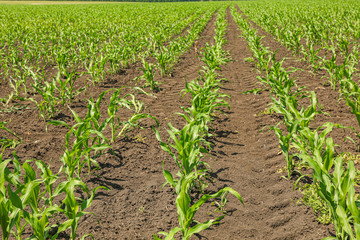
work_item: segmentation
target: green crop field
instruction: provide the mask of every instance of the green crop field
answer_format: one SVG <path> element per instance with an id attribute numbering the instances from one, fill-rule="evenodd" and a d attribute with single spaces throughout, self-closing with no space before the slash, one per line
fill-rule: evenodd
<path id="1" fill-rule="evenodd" d="M 178 2 L 154 3 L 55 1 L 0 1 L 0 220 L 2 239 L 264 239 L 360 239 L 359 163 L 360 139 L 360 90 L 359 86 L 360 34 L 360 5 L 357 1 L 256 0 L 232 2 Z"/>
<path id="2" fill-rule="evenodd" d="M 94 1 L 90 2 L 78 1 L 0 1 L 0 4 L 5 4 L 16 5 L 20 4 L 21 5 L 48 5 L 67 4 L 97 4 L 102 3 L 100 4 L 113 3 L 119 3 L 117 2 L 98 2 Z"/>

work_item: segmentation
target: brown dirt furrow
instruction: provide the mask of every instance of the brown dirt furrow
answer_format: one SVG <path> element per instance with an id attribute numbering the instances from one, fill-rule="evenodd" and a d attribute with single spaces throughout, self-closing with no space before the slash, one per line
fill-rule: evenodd
<path id="1" fill-rule="evenodd" d="M 217 176 L 215 186 L 229 186 L 238 191 L 242 195 L 245 205 L 241 206 L 231 197 L 226 207 L 231 213 L 221 221 L 220 225 L 210 230 L 201 233 L 202 239 L 319 239 L 328 236 L 328 228 L 317 223 L 310 208 L 295 205 L 299 196 L 298 192 L 293 192 L 291 182 L 281 178 L 281 174 L 277 173 L 280 168 L 285 165 L 285 161 L 280 152 L 278 141 L 273 132 L 264 131 L 260 132 L 264 126 L 277 124 L 277 120 L 268 115 L 257 115 L 266 108 L 271 99 L 267 92 L 257 95 L 245 95 L 240 93 L 256 87 L 256 78 L 257 74 L 249 63 L 244 62 L 244 58 L 252 56 L 244 39 L 239 38 L 240 32 L 228 11 L 229 28 L 227 35 L 228 43 L 226 49 L 230 51 L 232 57 L 235 61 L 229 63 L 222 69 L 222 75 L 231 82 L 225 84 L 223 91 L 232 96 L 231 109 L 227 116 L 216 124 L 217 134 L 214 152 L 216 156 L 216 163 L 212 164 L 213 169 Z"/>

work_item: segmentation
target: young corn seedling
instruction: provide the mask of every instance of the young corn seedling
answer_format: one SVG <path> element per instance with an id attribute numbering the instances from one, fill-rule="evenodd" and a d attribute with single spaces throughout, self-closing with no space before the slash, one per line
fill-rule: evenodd
<path id="1" fill-rule="evenodd" d="M 143 66 L 143 68 L 139 68 L 143 71 L 143 75 L 134 79 L 135 80 L 139 81 L 140 79 L 146 82 L 145 87 L 150 87 L 151 90 L 154 91 L 158 92 L 160 90 L 159 86 L 159 82 L 154 79 L 155 77 L 156 70 L 158 66 L 154 64 L 150 63 L 149 63 L 144 59 L 142 60 Z"/>
<path id="2" fill-rule="evenodd" d="M 157 51 L 155 55 L 155 58 L 158 60 L 161 73 L 162 78 L 163 77 L 170 71 L 169 67 L 169 63 L 171 63 L 171 54 L 168 49 L 164 46 L 163 46 L 160 51 Z"/>
<path id="3" fill-rule="evenodd" d="M 71 127 L 63 121 L 52 120 L 47 124 L 52 124 L 56 126 L 61 125 L 67 127 L 70 131 L 66 134 L 65 141 L 65 152 L 61 159 L 65 166 L 64 168 L 65 174 L 69 179 L 74 178 L 74 172 L 79 179 L 82 171 L 82 169 L 86 163 L 90 172 L 93 164 L 96 168 L 100 168 L 96 160 L 95 160 L 98 150 L 100 155 L 104 149 L 105 150 L 111 147 L 107 138 L 103 134 L 110 120 L 106 119 L 102 122 L 100 122 L 101 115 L 100 112 L 100 105 L 104 95 L 110 90 L 102 92 L 95 103 L 92 98 L 88 102 L 87 106 L 88 110 L 87 114 L 83 120 L 76 112 L 70 109 L 77 123 Z M 70 144 L 70 138 L 72 134 L 75 139 L 72 146 Z M 94 152 L 94 156 L 92 156 L 92 152 Z"/>
<path id="4" fill-rule="evenodd" d="M 41 95 L 43 99 L 39 102 L 38 102 L 32 98 L 29 99 L 34 102 L 36 104 L 40 111 L 39 115 L 42 116 L 43 120 L 46 121 L 54 116 L 57 111 L 56 107 L 55 107 L 58 102 L 58 98 L 55 95 L 56 86 L 56 82 L 52 81 L 51 83 L 45 82 L 45 84 L 43 87 L 32 85 L 35 90 Z"/>
<path id="5" fill-rule="evenodd" d="M 329 76 L 329 82 L 335 92 L 338 83 L 341 79 L 342 78 L 338 75 L 341 74 L 341 67 L 336 64 L 336 61 L 337 55 L 334 49 L 333 48 L 331 58 L 327 60 L 326 58 L 321 58 L 322 63 L 322 67 L 319 68 L 324 69 L 328 72 Z"/>
<path id="6" fill-rule="evenodd" d="M 122 89 L 117 89 L 110 98 L 108 109 L 108 113 L 109 117 L 107 119 L 108 124 L 111 130 L 111 141 L 112 143 L 118 138 L 122 136 L 133 129 L 140 126 L 139 124 L 142 119 L 153 119 L 156 123 L 157 127 L 159 124 L 157 119 L 149 114 L 140 112 L 143 110 L 143 103 L 140 101 L 135 99 L 135 96 L 132 94 L 127 94 L 122 97 L 120 95 Z M 119 116 L 117 116 L 118 109 L 125 108 L 134 112 L 127 121 L 121 121 Z M 141 94 L 142 93 L 149 95 L 140 88 L 134 88 L 134 90 L 140 90 Z M 117 134 L 116 132 L 120 129 L 120 130 Z"/>
<path id="7" fill-rule="evenodd" d="M 102 82 L 104 80 L 105 70 L 105 65 L 107 61 L 108 60 L 101 55 L 101 57 L 100 59 L 96 59 L 92 58 L 91 59 L 87 65 L 85 67 L 87 71 L 87 73 L 91 76 L 91 80 L 94 86 L 98 83 Z"/>
<path id="8" fill-rule="evenodd" d="M 260 71 L 265 70 L 267 65 L 267 59 L 269 59 L 269 54 L 271 54 L 267 47 L 264 47 L 261 42 L 262 36 L 261 37 L 256 34 L 256 30 L 254 29 L 249 29 L 249 31 L 246 35 L 247 41 L 248 41 L 248 45 L 253 54 L 253 58 L 247 58 L 246 61 L 253 62 Z"/>
<path id="9" fill-rule="evenodd" d="M 41 178 L 37 178 L 35 170 L 30 165 L 29 160 L 21 165 L 18 160 L 15 151 L 13 160 L 4 160 L 0 165 L 0 200 L 1 224 L 3 235 L 3 239 L 8 239 L 11 232 L 16 239 L 22 239 L 22 234 L 26 226 L 29 224 L 33 231 L 32 238 L 44 240 L 50 237 L 49 219 L 54 217 L 54 214 L 58 213 L 63 210 L 53 203 L 53 198 L 57 195 L 53 193 L 53 185 L 58 178 L 58 174 L 53 175 L 47 165 L 40 161 L 36 160 L 36 165 L 41 169 Z M 7 166 L 11 161 L 13 165 L 13 172 Z M 40 186 L 45 185 L 45 189 L 42 193 Z M 25 175 L 21 174 L 25 171 Z M 16 230 L 13 230 L 14 226 Z"/>
<path id="10" fill-rule="evenodd" d="M 56 234 L 52 239 L 57 239 L 58 234 L 70 228 L 71 232 L 70 239 L 74 240 L 78 238 L 76 232 L 78 228 L 79 220 L 85 215 L 90 214 L 94 215 L 93 213 L 84 211 L 86 208 L 90 207 L 95 196 L 96 191 L 101 188 L 106 190 L 110 190 L 108 188 L 101 186 L 94 188 L 91 192 L 88 188 L 82 181 L 75 179 L 68 180 L 70 181 L 63 182 L 59 185 L 55 191 L 57 195 L 63 192 L 67 195 L 63 201 L 62 201 L 64 206 L 64 210 L 62 211 L 68 219 L 68 220 L 64 222 L 60 225 Z M 75 197 L 75 187 L 81 190 L 88 195 L 88 199 L 83 199 Z M 80 239 L 84 239 L 88 236 L 94 237 L 90 234 L 86 234 Z"/>
<path id="11" fill-rule="evenodd" d="M 0 145 L 3 150 L 2 153 L 7 147 L 11 146 L 10 147 L 14 148 L 22 142 L 21 138 L 14 132 L 8 128 L 4 126 L 8 123 L 4 122 L 0 122 L 0 129 L 5 131 L 15 137 L 17 139 L 10 139 L 4 136 L 0 136 Z"/>
<path id="12" fill-rule="evenodd" d="M 61 77 L 61 73 L 59 70 L 56 77 L 53 77 L 53 81 L 57 82 L 56 83 L 56 88 L 59 93 L 59 98 L 60 102 L 63 106 L 68 103 L 71 103 L 72 99 L 82 91 L 85 90 L 85 87 L 75 91 L 74 86 L 75 83 L 78 78 L 81 77 L 81 74 L 74 71 L 65 74 L 65 79 L 64 81 Z"/>
<path id="13" fill-rule="evenodd" d="M 308 41 L 307 39 L 307 47 L 302 49 L 304 50 L 301 52 L 303 53 L 305 60 L 309 62 L 312 68 L 314 73 L 317 73 L 321 66 L 321 61 L 319 61 L 319 52 L 323 49 L 320 47 L 316 48 L 315 43 L 314 45 L 312 41 Z"/>
<path id="14" fill-rule="evenodd" d="M 169 124 L 170 130 L 166 130 L 169 134 L 170 138 L 173 143 L 166 143 L 161 141 L 160 133 L 154 128 L 155 133 L 157 138 L 160 142 L 161 147 L 165 152 L 169 153 L 179 168 L 179 172 L 177 174 L 180 178 L 180 180 L 173 177 L 171 173 L 163 168 L 164 176 L 166 180 L 164 186 L 169 183 L 171 187 L 175 188 L 177 194 L 180 192 L 180 186 L 178 183 L 179 181 L 193 172 L 195 172 L 199 181 L 199 177 L 204 175 L 207 169 L 202 169 L 208 165 L 200 159 L 208 152 L 204 146 L 205 145 L 209 146 L 207 142 L 199 136 L 199 127 L 193 123 L 188 124 L 181 130 L 174 128 L 170 122 Z"/>
<path id="15" fill-rule="evenodd" d="M 120 69 L 120 61 L 119 57 L 117 53 L 113 53 L 108 55 L 108 59 L 110 66 L 110 73 L 113 74 L 117 73 Z"/>
<path id="16" fill-rule="evenodd" d="M 191 190 L 192 182 L 197 179 L 196 172 L 191 173 L 179 181 L 180 190 L 176 199 L 176 204 L 179 222 L 179 227 L 175 227 L 169 232 L 160 232 L 157 234 L 166 235 L 165 240 L 174 240 L 177 233 L 181 232 L 182 236 L 182 240 L 189 240 L 193 235 L 202 231 L 217 223 L 225 216 L 221 216 L 215 219 L 212 219 L 202 223 L 197 222 L 193 219 L 196 213 L 201 206 L 206 202 L 211 199 L 219 198 L 225 193 L 231 193 L 243 204 L 240 194 L 231 188 L 226 187 L 213 194 L 204 194 L 199 200 L 192 204 L 189 194 Z M 154 235 L 154 240 L 160 240 L 162 239 Z"/>
<path id="17" fill-rule="evenodd" d="M 200 135 L 204 137 L 210 137 L 213 135 L 209 132 L 210 130 L 209 124 L 210 125 L 212 121 L 212 120 L 211 116 L 205 113 L 198 112 L 194 106 L 192 105 L 192 106 L 187 108 L 181 107 L 184 110 L 185 114 L 181 113 L 175 113 L 177 114 L 185 119 L 188 124 L 192 123 L 196 124 L 199 128 Z"/>
<path id="18" fill-rule="evenodd" d="M 91 141 L 91 134 L 93 133 L 92 129 L 86 128 L 86 124 L 80 124 L 75 127 L 71 128 L 69 132 L 66 134 L 65 143 L 65 151 L 62 157 L 61 156 L 61 161 L 64 165 L 64 174 L 69 180 L 75 178 L 74 174 L 76 174 L 77 178 L 81 179 L 81 175 L 83 167 L 87 163 L 89 171 L 90 172 L 93 164 L 97 168 L 99 168 L 97 161 L 90 156 L 92 150 L 97 150 L 96 147 L 98 146 L 89 146 L 89 141 Z M 76 138 L 71 147 L 70 142 L 70 135 L 74 135 Z M 108 146 L 104 147 L 105 150 Z"/>
<path id="19" fill-rule="evenodd" d="M 354 182 L 355 176 L 355 169 L 353 161 L 349 161 L 346 168 L 343 165 L 343 160 L 341 155 L 334 157 L 334 144 L 332 138 L 327 138 L 326 135 L 331 131 L 333 124 L 326 123 L 328 124 L 324 125 L 325 129 L 321 134 L 318 134 L 318 130 L 312 131 L 308 129 L 301 130 L 300 135 L 304 132 L 310 147 L 307 147 L 310 151 L 299 145 L 295 145 L 301 152 L 298 156 L 310 166 L 314 172 L 313 174 L 314 182 L 319 185 L 318 194 L 326 203 L 330 210 L 336 233 L 336 237 L 329 237 L 325 239 L 358 239 L 360 236 L 360 212 L 358 208 L 359 203 L 355 198 Z"/>
<path id="20" fill-rule="evenodd" d="M 293 137 L 297 130 L 298 124 L 297 122 L 296 122 L 292 124 L 290 128 L 290 132 L 285 135 L 279 128 L 275 126 L 271 126 L 270 129 L 274 131 L 279 140 L 280 146 L 284 156 L 287 164 L 286 166 L 287 172 L 287 177 L 289 181 L 294 171 L 298 171 L 296 170 L 295 169 L 295 163 L 293 159 L 293 155 L 290 153 L 291 143 Z"/>
<path id="21" fill-rule="evenodd" d="M 206 65 L 209 69 L 213 69 L 216 70 L 220 69 L 220 66 L 225 64 L 231 60 L 227 57 L 227 54 L 223 51 L 221 47 L 211 46 L 210 46 L 207 42 L 203 52 L 202 53 L 203 57 L 201 59 Z"/>
<path id="22" fill-rule="evenodd" d="M 307 128 L 311 120 L 313 120 L 316 115 L 322 113 L 327 114 L 324 112 L 317 110 L 317 99 L 314 91 L 310 93 L 310 99 L 311 103 L 307 108 L 303 107 L 299 110 L 297 109 L 298 105 L 298 100 L 290 96 L 285 96 L 280 98 L 280 100 L 276 100 L 275 98 L 272 98 L 274 104 L 270 107 L 276 112 L 282 114 L 284 117 L 284 123 L 288 130 L 288 132 L 291 132 L 291 127 L 297 120 L 299 125 L 300 129 Z"/>
<path id="23" fill-rule="evenodd" d="M 215 75 L 213 71 L 204 71 L 204 78 L 200 73 L 198 78 L 186 84 L 186 88 L 182 90 L 183 96 L 188 93 L 191 95 L 191 107 L 187 111 L 191 115 L 200 117 L 204 120 L 209 117 L 213 117 L 217 113 L 223 113 L 220 107 L 226 107 L 230 108 L 230 106 L 224 98 L 230 98 L 230 96 L 226 94 L 219 93 L 221 79 L 217 79 L 217 75 Z M 203 114 L 208 117 L 203 118 Z"/>
<path id="24" fill-rule="evenodd" d="M 0 223 L 2 230 L 2 239 L 5 240 L 9 239 L 10 235 L 13 231 L 12 229 L 15 225 L 18 230 L 18 233 L 14 233 L 15 239 L 19 239 L 17 236 L 21 235 L 23 228 L 20 223 L 19 210 L 14 206 L 12 202 L 18 203 L 18 198 L 8 195 L 8 189 L 4 184 L 8 181 L 6 177 L 10 176 L 13 174 L 8 170 L 7 166 L 11 160 L 10 159 L 6 160 L 2 160 L 2 153 L 0 156 L 0 196 L 0 219 L 1 219 Z M 20 171 L 15 165 L 14 174 L 20 175 Z M 12 191 L 9 191 L 11 195 Z"/>
<path id="25" fill-rule="evenodd" d="M 216 113 L 223 113 L 221 107 L 226 107 L 230 108 L 230 105 L 223 99 L 231 97 L 228 95 L 219 93 L 220 86 L 223 79 L 216 73 L 216 69 L 211 69 L 208 67 L 204 67 L 204 70 L 200 71 L 198 78 L 190 82 L 186 82 L 186 88 L 182 90 L 183 96 L 188 93 L 191 95 L 191 101 L 190 99 L 191 106 L 186 108 L 182 107 L 186 114 L 176 113 L 183 117 L 189 124 L 194 123 L 199 126 L 200 135 L 203 137 L 208 137 L 212 136 L 209 132 L 209 127 Z"/>
<path id="26" fill-rule="evenodd" d="M 23 66 L 22 65 L 15 68 L 15 78 L 11 77 L 10 76 L 9 83 L 12 88 L 13 88 L 15 97 L 20 97 L 22 90 L 26 95 L 28 91 L 26 84 L 27 86 L 27 81 L 30 75 L 29 67 Z"/>
<path id="27" fill-rule="evenodd" d="M 65 51 L 57 53 L 56 60 L 58 71 L 61 75 L 66 75 L 67 73 L 67 69 L 70 63 L 70 60 L 68 56 L 69 54 L 69 52 L 65 50 Z"/>
<path id="28" fill-rule="evenodd" d="M 347 79 L 342 81 L 342 93 L 346 98 L 346 104 L 350 107 L 351 111 L 351 113 L 355 115 L 359 126 L 360 126 L 360 89 L 357 84 L 353 81 L 349 79 Z M 358 146 L 358 151 L 360 151 L 360 145 L 355 143 L 355 141 L 349 137 L 346 137 L 349 139 L 356 145 Z M 360 140 L 360 133 L 358 132 L 353 128 L 352 128 L 355 133 Z"/>
<path id="29" fill-rule="evenodd" d="M 36 86 L 36 87 L 40 88 L 44 87 L 44 83 L 47 81 L 46 78 L 45 72 L 46 71 L 42 70 L 41 74 L 37 74 L 39 73 L 33 71 L 31 68 L 27 68 L 27 70 L 29 73 L 33 81 L 32 85 Z"/>
<path id="30" fill-rule="evenodd" d="M 351 41 L 350 43 L 349 39 L 343 36 L 341 36 L 337 43 L 338 47 L 340 51 L 340 54 L 345 57 L 347 57 L 349 55 L 350 45 Z"/>
<path id="31" fill-rule="evenodd" d="M 12 89 L 13 87 L 14 93 L 14 97 L 19 97 L 22 90 L 21 85 L 22 87 L 22 83 L 21 81 L 16 79 L 12 77 L 11 78 L 10 76 L 9 83 L 11 87 Z"/>
<path id="32" fill-rule="evenodd" d="M 89 123 L 85 121 L 82 121 L 76 124 L 71 128 L 65 123 L 61 121 L 51 121 L 47 124 L 59 125 L 63 125 L 71 129 L 69 131 L 66 135 L 65 140 L 65 151 L 61 159 L 64 165 L 64 173 L 66 177 L 70 180 L 75 178 L 75 173 L 77 178 L 81 179 L 81 175 L 83 167 L 87 164 L 89 173 L 91 171 L 93 164 L 96 168 L 100 167 L 95 159 L 99 150 L 100 154 L 103 150 L 105 150 L 112 147 L 104 142 L 107 142 L 107 140 L 102 133 L 95 129 L 91 125 L 89 128 Z M 73 135 L 75 139 L 71 147 L 70 143 L 70 137 Z M 91 154 L 94 152 L 94 155 Z"/>

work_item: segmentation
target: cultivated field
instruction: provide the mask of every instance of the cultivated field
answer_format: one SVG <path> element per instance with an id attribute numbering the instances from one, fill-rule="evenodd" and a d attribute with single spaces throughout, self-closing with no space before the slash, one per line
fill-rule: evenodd
<path id="1" fill-rule="evenodd" d="M 359 3 L 350 1 L 272 1 L 166 3 L 66 4 L 0 4 L 0 223 L 2 239 L 266 239 L 360 239 L 360 216 L 358 199 L 360 122 L 359 55 Z"/>
<path id="2" fill-rule="evenodd" d="M 89 2 L 81 1 L 19 1 L 15 0 L 5 1 L 1 0 L 0 3 L 1 4 L 20 5 L 49 5 L 68 4 L 108 4 L 122 4 L 119 2 L 101 2 L 93 1 Z"/>

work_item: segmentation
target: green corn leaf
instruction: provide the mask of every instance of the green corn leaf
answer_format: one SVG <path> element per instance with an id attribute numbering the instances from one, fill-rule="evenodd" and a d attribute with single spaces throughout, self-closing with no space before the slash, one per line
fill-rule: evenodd
<path id="1" fill-rule="evenodd" d="M 33 168 L 26 162 L 23 165 L 23 169 L 24 169 L 26 173 L 26 177 L 29 177 L 30 179 L 30 181 L 34 181 L 36 178 L 36 174 Z"/>
<path id="2" fill-rule="evenodd" d="M 53 236 L 52 237 L 51 239 L 53 240 L 57 239 L 58 234 L 62 232 L 71 227 L 71 226 L 75 220 L 74 219 L 70 219 L 66 221 L 59 226 L 57 233 Z"/>
<path id="3" fill-rule="evenodd" d="M 188 230 L 187 233 L 186 237 L 190 238 L 192 235 L 200 232 L 210 227 L 214 224 L 216 224 L 215 220 L 209 220 L 203 223 L 198 224 Z"/>
<path id="4" fill-rule="evenodd" d="M 21 200 L 19 196 L 13 192 L 9 184 L 7 187 L 10 200 L 13 205 L 18 208 L 22 210 L 23 210 L 23 205 Z"/>
<path id="5" fill-rule="evenodd" d="M 176 185 L 172 175 L 170 172 L 164 169 L 164 163 L 162 164 L 163 168 L 163 174 L 167 182 L 170 183 L 171 186 L 174 187 Z"/>
<path id="6" fill-rule="evenodd" d="M 105 150 L 113 147 L 109 146 L 111 145 L 105 144 L 95 144 L 97 145 L 92 145 L 91 148 L 92 150 L 99 151 Z"/>
<path id="7" fill-rule="evenodd" d="M 345 210 L 342 206 L 337 206 L 336 210 L 336 214 L 338 215 L 341 225 L 343 229 L 350 237 L 350 239 L 355 239 L 355 236 L 354 238 L 353 233 L 351 225 L 350 225 L 348 217 Z"/>
<path id="8" fill-rule="evenodd" d="M 71 129 L 71 128 L 66 122 L 58 120 L 50 120 L 49 122 L 48 120 L 47 127 L 50 123 L 51 124 L 55 126 L 64 126 L 69 129 Z"/>

